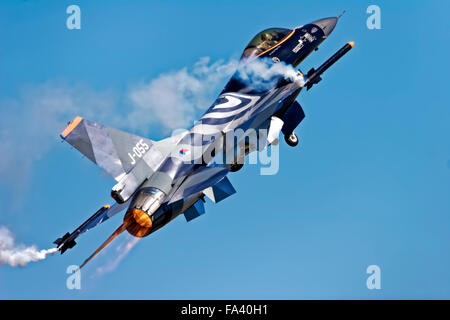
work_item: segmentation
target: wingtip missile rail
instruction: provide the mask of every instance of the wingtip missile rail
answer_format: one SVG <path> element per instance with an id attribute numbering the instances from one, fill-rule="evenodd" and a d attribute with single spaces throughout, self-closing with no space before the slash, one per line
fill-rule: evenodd
<path id="1" fill-rule="evenodd" d="M 318 83 L 322 80 L 320 76 L 329 68 L 347 53 L 353 48 L 355 42 L 351 41 L 346 44 L 332 56 L 320 66 L 317 70 L 313 68 L 308 72 L 304 86 L 309 90 L 311 89 L 313 85 Z"/>

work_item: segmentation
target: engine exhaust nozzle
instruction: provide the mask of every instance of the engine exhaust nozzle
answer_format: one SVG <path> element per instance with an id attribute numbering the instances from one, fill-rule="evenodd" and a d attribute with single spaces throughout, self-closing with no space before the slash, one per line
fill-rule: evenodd
<path id="1" fill-rule="evenodd" d="M 148 187 L 140 189 L 133 199 L 129 208 L 124 217 L 124 224 L 128 232 L 134 236 L 139 237 L 144 237 L 151 233 L 153 224 L 152 216 L 159 208 L 165 196 L 164 192 L 154 187 Z"/>

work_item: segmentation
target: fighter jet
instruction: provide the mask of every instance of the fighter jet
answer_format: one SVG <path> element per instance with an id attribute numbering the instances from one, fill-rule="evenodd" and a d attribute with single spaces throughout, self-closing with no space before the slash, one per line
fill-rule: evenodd
<path id="1" fill-rule="evenodd" d="M 226 175 L 242 168 L 244 157 L 251 152 L 260 151 L 278 142 L 279 135 L 283 133 L 285 142 L 290 146 L 296 146 L 299 140 L 294 131 L 305 117 L 304 111 L 296 99 L 303 88 L 309 90 L 320 82 L 322 74 L 353 47 L 353 42 L 349 42 L 316 69 L 311 69 L 306 74 L 298 70 L 293 79 L 280 74 L 266 80 L 263 86 L 243 79 L 240 68 L 263 62 L 269 68 L 276 64 L 283 64 L 294 69 L 311 54 L 333 31 L 341 16 L 322 19 L 292 29 L 284 28 L 271 28 L 258 33 L 245 48 L 237 69 L 216 100 L 196 123 L 189 129 L 181 133 L 159 141 L 152 140 L 105 126 L 78 116 L 62 131 L 60 136 L 117 181 L 110 193 L 115 202 L 112 206 L 105 205 L 73 232 L 65 235 L 54 242 L 61 254 L 76 244 L 75 239 L 83 233 L 125 210 L 123 222 L 117 229 L 82 265 L 86 263 L 119 234 L 126 230 L 135 237 L 145 237 L 162 227 L 181 214 L 190 221 L 204 214 L 205 197 L 217 203 L 227 198 L 236 192 Z M 257 143 L 251 144 L 246 133 L 250 130 L 257 132 Z M 227 139 L 229 133 L 233 133 L 232 144 Z M 216 161 L 220 158 L 230 161 Z"/>

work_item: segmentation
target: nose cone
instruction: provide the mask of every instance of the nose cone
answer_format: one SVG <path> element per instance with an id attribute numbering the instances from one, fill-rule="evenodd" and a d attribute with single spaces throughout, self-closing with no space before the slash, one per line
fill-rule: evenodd
<path id="1" fill-rule="evenodd" d="M 321 28 L 323 31 L 326 37 L 332 32 L 336 25 L 338 21 L 338 18 L 336 17 L 329 17 L 331 18 L 326 18 L 312 22 L 312 24 L 314 24 Z"/>

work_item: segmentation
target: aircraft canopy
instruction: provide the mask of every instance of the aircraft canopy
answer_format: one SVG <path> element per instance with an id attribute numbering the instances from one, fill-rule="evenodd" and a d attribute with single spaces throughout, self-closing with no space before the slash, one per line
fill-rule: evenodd
<path id="1" fill-rule="evenodd" d="M 259 55 L 270 48 L 274 46 L 287 36 L 291 31 L 290 29 L 280 28 L 271 28 L 263 31 L 257 34 L 250 42 L 245 49 L 241 57 L 241 59 Z"/>

